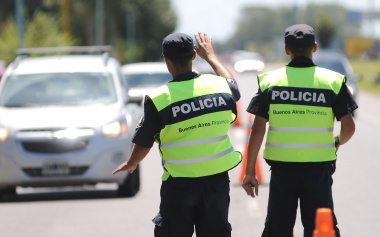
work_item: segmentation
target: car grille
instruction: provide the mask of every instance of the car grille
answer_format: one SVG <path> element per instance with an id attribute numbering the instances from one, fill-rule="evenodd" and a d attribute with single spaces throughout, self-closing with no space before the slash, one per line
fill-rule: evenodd
<path id="1" fill-rule="evenodd" d="M 42 153 L 46 153 L 50 154 L 59 153 L 63 153 L 67 152 L 80 150 L 86 148 L 87 144 L 88 144 L 88 140 L 76 140 L 74 141 L 25 141 L 21 143 L 24 150 L 29 151 L 27 152 Z"/>
<path id="2" fill-rule="evenodd" d="M 75 129 L 75 132 L 80 134 L 74 139 L 59 138 L 53 134 L 57 132 L 62 131 L 66 131 L 68 128 L 56 128 L 54 129 L 40 129 L 22 130 L 18 132 L 16 136 L 20 143 L 23 149 L 28 152 L 53 154 L 62 153 L 81 150 L 86 148 L 89 142 L 89 139 L 93 136 L 94 132 L 91 128 L 81 128 Z"/>
<path id="3" fill-rule="evenodd" d="M 69 173 L 65 174 L 56 174 L 48 175 L 49 177 L 58 176 L 65 176 L 80 175 L 84 174 L 89 167 L 87 166 L 78 166 L 76 167 L 69 167 Z M 28 176 L 33 177 L 38 177 L 47 176 L 42 174 L 42 168 L 24 168 L 23 170 Z"/>

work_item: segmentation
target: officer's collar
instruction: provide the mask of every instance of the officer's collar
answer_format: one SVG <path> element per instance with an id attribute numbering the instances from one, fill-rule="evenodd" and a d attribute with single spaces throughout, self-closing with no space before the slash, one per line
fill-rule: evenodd
<path id="1" fill-rule="evenodd" d="M 310 58 L 302 56 L 300 56 L 293 58 L 293 60 L 286 66 L 293 67 L 301 67 L 299 68 L 305 67 L 309 67 L 316 66 Z"/>
<path id="2" fill-rule="evenodd" d="M 185 73 L 174 76 L 172 81 L 178 82 L 179 81 L 184 81 L 192 79 L 196 77 L 200 76 L 200 74 L 198 72 L 194 71 L 186 73 Z"/>

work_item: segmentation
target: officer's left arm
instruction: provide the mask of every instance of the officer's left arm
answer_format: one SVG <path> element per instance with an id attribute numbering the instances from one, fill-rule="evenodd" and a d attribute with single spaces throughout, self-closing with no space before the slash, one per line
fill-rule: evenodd
<path id="1" fill-rule="evenodd" d="M 228 69 L 224 64 L 222 64 L 214 52 L 213 46 L 212 43 L 212 38 L 210 37 L 205 33 L 200 32 L 194 35 L 198 45 L 198 47 L 195 47 L 197 54 L 203 59 L 207 61 L 217 75 L 226 78 L 230 78 L 234 79 L 234 76 Z"/>

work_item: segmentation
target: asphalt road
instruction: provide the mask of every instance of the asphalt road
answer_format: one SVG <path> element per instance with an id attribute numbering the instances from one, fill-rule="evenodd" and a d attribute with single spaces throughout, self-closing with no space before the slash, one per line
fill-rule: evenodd
<path id="1" fill-rule="evenodd" d="M 81 236 L 102 237 L 106 236 L 121 237 L 146 237 L 153 236 L 154 225 L 151 221 L 158 211 L 161 168 L 159 156 L 156 145 L 141 164 L 141 190 L 134 198 L 117 198 L 115 190 L 116 186 L 112 184 L 101 184 L 95 187 L 35 189 L 31 188 L 17 188 L 18 198 L 0 204 L 0 237 L 72 237 Z M 380 161 L 379 157 L 380 147 L 378 136 L 380 132 L 380 98 L 361 92 L 358 99 L 359 107 L 355 120 L 357 127 L 355 136 L 348 144 L 341 147 L 338 153 L 337 171 L 334 175 L 334 183 L 333 187 L 336 212 L 342 236 L 349 237 L 373 237 L 380 236 L 380 192 L 378 186 Z M 263 176 L 263 182 L 260 188 L 258 197 L 253 199 L 247 196 L 239 184 L 240 165 L 230 172 L 231 188 L 230 222 L 233 229 L 232 236 L 239 237 L 260 236 L 264 225 L 268 195 L 268 185 L 270 174 L 268 167 L 261 158 L 260 163 Z M 230 132 L 233 143 L 236 149 L 243 151 L 247 136 L 248 117 L 244 110 L 257 89 L 256 75 L 248 73 L 236 75 L 242 95 L 240 119 L 244 125 L 237 127 L 233 127 Z M 302 237 L 302 227 L 298 218 L 294 231 L 294 237 Z"/>

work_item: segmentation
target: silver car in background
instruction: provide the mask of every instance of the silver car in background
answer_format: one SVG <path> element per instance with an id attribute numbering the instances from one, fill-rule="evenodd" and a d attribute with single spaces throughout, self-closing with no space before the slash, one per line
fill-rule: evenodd
<path id="1" fill-rule="evenodd" d="M 141 104 L 145 95 L 149 93 L 162 85 L 163 85 L 172 80 L 172 77 L 168 70 L 165 62 L 143 62 L 139 63 L 132 63 L 123 65 L 121 70 L 125 80 L 128 85 L 127 91 L 130 100 L 138 104 Z"/>
<path id="2" fill-rule="evenodd" d="M 125 173 L 118 175 L 111 175 L 112 171 L 119 165 L 128 158 L 131 151 L 131 138 L 134 132 L 139 116 L 136 104 L 130 104 L 127 97 L 118 61 L 108 55 L 109 47 L 87 47 L 20 49 L 16 60 L 8 66 L 0 83 L 0 195 L 16 194 L 16 187 L 42 187 L 94 185 L 103 182 L 118 183 L 118 196 L 133 196 L 138 192 L 140 183 L 138 168 L 133 174 Z M 68 55 L 31 57 L 27 55 L 46 52 L 55 53 L 60 52 L 64 54 L 77 53 Z"/>

